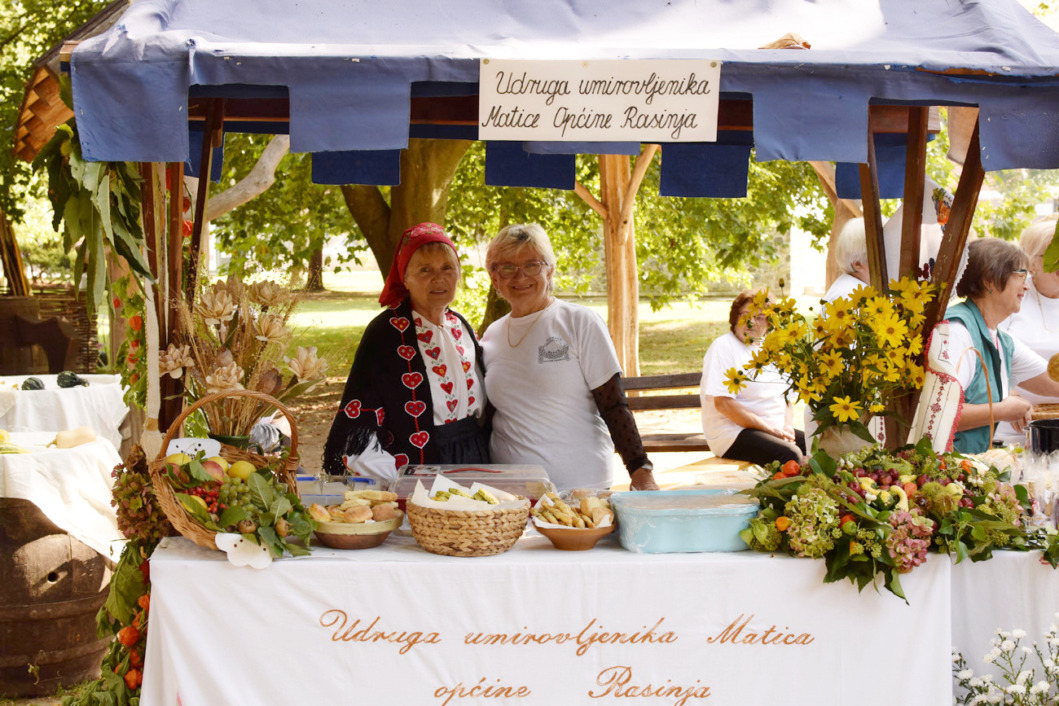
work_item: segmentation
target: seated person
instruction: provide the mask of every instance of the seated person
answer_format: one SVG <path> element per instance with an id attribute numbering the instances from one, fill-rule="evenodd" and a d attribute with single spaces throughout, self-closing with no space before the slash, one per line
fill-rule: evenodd
<path id="1" fill-rule="evenodd" d="M 772 461 L 803 460 L 805 441 L 803 434 L 792 427 L 793 410 L 785 397 L 787 384 L 774 368 L 768 367 L 737 394 L 732 394 L 725 385 L 725 374 L 732 367 L 741 368 L 759 347 L 767 328 L 767 316 L 753 311 L 754 290 L 741 292 L 734 300 L 729 314 L 730 332 L 714 340 L 704 357 L 700 394 L 703 431 L 711 450 L 716 456 L 764 465 Z"/>

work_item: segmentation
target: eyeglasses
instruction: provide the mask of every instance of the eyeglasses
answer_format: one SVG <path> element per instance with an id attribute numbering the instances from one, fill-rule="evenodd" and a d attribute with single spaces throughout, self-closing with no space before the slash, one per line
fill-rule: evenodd
<path id="1" fill-rule="evenodd" d="M 529 261 L 520 265 L 506 264 L 493 266 L 493 271 L 496 272 L 501 279 L 511 279 L 520 271 L 527 276 L 530 277 L 538 275 L 548 263 L 541 261 Z"/>
<path id="2" fill-rule="evenodd" d="M 1012 275 L 1020 277 L 1025 282 L 1029 273 L 1027 269 L 1018 269 L 1013 271 Z"/>

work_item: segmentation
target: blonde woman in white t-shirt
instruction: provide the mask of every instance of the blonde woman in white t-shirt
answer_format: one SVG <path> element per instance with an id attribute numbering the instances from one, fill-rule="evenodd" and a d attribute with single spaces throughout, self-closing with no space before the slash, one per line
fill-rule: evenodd
<path id="1" fill-rule="evenodd" d="M 498 293 L 511 304 L 511 313 L 492 323 L 481 338 L 486 370 L 486 391 L 495 410 L 490 448 L 492 460 L 497 463 L 542 465 L 560 491 L 580 487 L 607 489 L 615 482 L 610 471 L 615 449 L 629 473 L 631 489 L 658 490 L 650 464 L 620 383 L 621 369 L 606 326 L 600 316 L 586 307 L 557 300 L 551 294 L 556 260 L 546 232 L 537 224 L 522 224 L 503 228 L 488 246 L 485 263 Z"/>
<path id="2" fill-rule="evenodd" d="M 772 461 L 803 460 L 805 441 L 803 433 L 792 428 L 793 412 L 785 397 L 786 383 L 774 368 L 768 367 L 737 394 L 731 393 L 725 385 L 725 372 L 733 367 L 741 369 L 759 347 L 767 328 L 767 319 L 763 314 L 752 312 L 752 301 L 757 292 L 749 290 L 739 294 L 733 302 L 729 315 L 730 331 L 714 341 L 704 357 L 700 396 L 703 431 L 711 450 L 716 456 L 764 465 Z"/>

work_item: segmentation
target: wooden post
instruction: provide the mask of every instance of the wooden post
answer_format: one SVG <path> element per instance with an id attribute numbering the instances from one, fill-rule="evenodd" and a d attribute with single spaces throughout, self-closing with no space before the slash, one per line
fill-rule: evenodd
<path id="1" fill-rule="evenodd" d="M 163 328 L 160 320 L 160 328 L 165 332 L 160 334 L 160 347 L 175 340 L 177 321 L 177 308 L 182 299 L 183 241 L 183 189 L 183 163 L 168 163 L 166 170 L 169 187 L 166 278 L 167 276 L 166 297 L 167 301 L 165 323 Z M 168 376 L 164 376 L 161 381 L 161 391 L 162 399 L 159 417 L 159 427 L 163 430 L 168 428 L 180 414 L 183 404 L 183 383 Z"/>
<path id="2" fill-rule="evenodd" d="M 940 247 L 934 270 L 933 282 L 940 287 L 935 300 L 926 308 L 924 330 L 929 332 L 943 318 L 950 298 L 956 286 L 955 278 L 963 252 L 965 248 L 981 187 L 984 181 L 984 171 L 981 160 L 979 133 L 979 123 L 976 121 L 961 174 L 954 197 L 950 215 Z"/>
<path id="3" fill-rule="evenodd" d="M 223 136 L 223 126 L 225 106 L 224 99 L 216 98 L 208 101 L 206 111 L 192 234 L 189 258 L 187 282 L 185 289 L 187 301 L 193 300 L 199 269 L 204 227 L 206 227 L 206 209 L 212 164 L 213 149 L 220 146 Z"/>
<path id="4" fill-rule="evenodd" d="M 859 171 L 866 237 L 870 282 L 880 293 L 888 292 L 888 277 L 883 236 L 883 227 L 879 200 L 878 175 L 874 144 L 874 132 L 869 127 L 868 142 L 868 163 L 859 165 Z"/>
<path id="5" fill-rule="evenodd" d="M 897 278 L 911 275 L 914 268 L 918 268 L 920 248 L 925 175 L 927 137 L 929 113 L 929 107 L 910 107 L 909 111 L 902 222 L 902 233 L 899 270 L 890 276 Z"/>

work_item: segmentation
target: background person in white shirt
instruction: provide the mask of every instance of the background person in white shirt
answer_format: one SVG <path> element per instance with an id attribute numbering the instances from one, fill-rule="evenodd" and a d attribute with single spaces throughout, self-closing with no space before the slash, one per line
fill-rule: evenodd
<path id="1" fill-rule="evenodd" d="M 1020 309 L 1000 324 L 999 328 L 1027 346 L 1034 352 L 1046 360 L 1059 352 L 1059 272 L 1045 272 L 1043 266 L 1043 254 L 1050 243 L 1056 229 L 1057 215 L 1052 215 L 1038 219 L 1024 230 L 1020 238 L 1020 246 L 1029 258 L 1027 290 Z M 1026 442 L 1025 433 L 1016 432 L 1010 422 L 1001 422 L 993 438 L 1006 443 Z M 1021 386 L 1015 388 L 1025 400 L 1034 405 L 1045 403 L 1059 403 L 1059 398 L 1039 395 Z"/>
<path id="2" fill-rule="evenodd" d="M 787 384 L 774 367 L 768 367 L 737 394 L 731 393 L 725 385 L 725 374 L 731 367 L 742 368 L 760 346 L 768 325 L 766 315 L 752 311 L 755 291 L 749 290 L 739 294 L 733 302 L 729 315 L 730 331 L 713 342 L 704 357 L 700 396 L 703 431 L 711 450 L 716 456 L 750 462 L 762 465 L 772 461 L 803 460 L 805 444 L 804 434 L 792 427 L 793 411 L 785 396 Z"/>
<path id="3" fill-rule="evenodd" d="M 822 299 L 829 303 L 849 295 L 859 287 L 870 283 L 864 218 L 855 218 L 848 221 L 843 227 L 835 243 L 835 260 L 842 273 L 830 286 Z"/>

